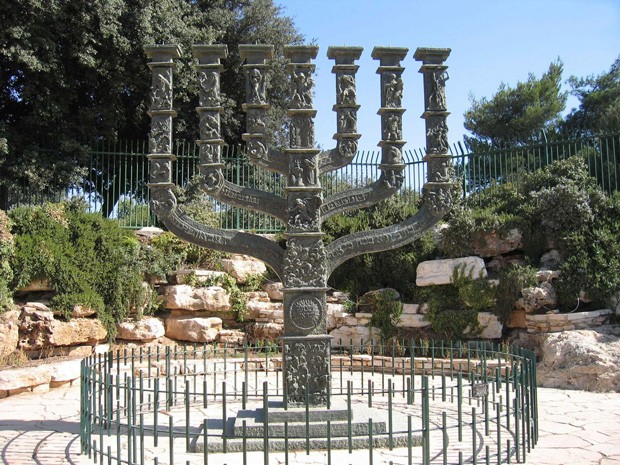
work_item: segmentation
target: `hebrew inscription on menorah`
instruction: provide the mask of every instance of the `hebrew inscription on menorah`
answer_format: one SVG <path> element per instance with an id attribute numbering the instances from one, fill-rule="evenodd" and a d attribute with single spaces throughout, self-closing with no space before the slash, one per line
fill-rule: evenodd
<path id="1" fill-rule="evenodd" d="M 445 87 L 447 65 L 443 65 L 451 49 L 418 48 L 413 57 L 422 63 L 420 70 L 424 77 L 427 181 L 423 189 L 423 205 L 416 214 L 401 223 L 380 229 L 354 233 L 324 245 L 321 224 L 333 215 L 370 206 L 395 194 L 403 184 L 403 97 L 402 62 L 409 51 L 405 48 L 375 47 L 371 56 L 379 62 L 381 98 L 381 156 L 379 180 L 363 187 L 325 197 L 320 182 L 320 175 L 344 167 L 352 161 L 358 149 L 356 73 L 362 47 L 329 47 L 327 54 L 335 62 L 332 70 L 336 78 L 336 103 L 333 108 L 337 115 L 336 148 L 323 152 L 314 146 L 313 76 L 318 46 L 285 46 L 291 88 L 289 145 L 282 152 L 269 147 L 266 119 L 269 103 L 266 97 L 268 60 L 272 58 L 273 47 L 268 45 L 239 45 L 245 73 L 247 132 L 243 134 L 247 155 L 252 163 L 283 176 L 286 180 L 285 197 L 235 184 L 224 179 L 222 158 L 220 81 L 221 61 L 227 57 L 226 45 L 194 45 L 193 50 L 199 77 L 200 165 L 204 192 L 224 203 L 269 214 L 286 224 L 286 248 L 260 235 L 208 227 L 187 216 L 178 205 L 172 189 L 172 119 L 175 115 L 172 96 L 174 59 L 180 56 L 180 49 L 172 44 L 145 47 L 152 73 L 151 131 L 149 145 L 151 207 L 168 229 L 189 242 L 222 251 L 246 254 L 264 261 L 283 280 L 285 321 L 283 338 L 284 402 L 288 404 L 304 403 L 308 394 L 310 404 L 325 404 L 330 392 L 330 337 L 326 333 L 326 302 L 327 280 L 335 268 L 354 256 L 397 248 L 417 239 L 451 208 L 453 170 L 448 152 Z"/>

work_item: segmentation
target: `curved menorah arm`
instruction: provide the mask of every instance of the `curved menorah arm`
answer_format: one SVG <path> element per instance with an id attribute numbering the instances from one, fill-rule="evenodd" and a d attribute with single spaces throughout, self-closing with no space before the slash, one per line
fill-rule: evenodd
<path id="1" fill-rule="evenodd" d="M 151 190 L 151 205 L 158 217 L 169 230 L 179 237 L 194 244 L 221 251 L 248 255 L 256 258 L 264 262 L 282 279 L 282 264 L 285 250 L 275 242 L 259 235 L 210 227 L 196 221 L 184 213 L 177 203 L 171 188 L 159 187 Z"/>
<path id="2" fill-rule="evenodd" d="M 215 185 L 205 181 L 205 192 L 212 197 L 226 204 L 264 213 L 269 215 L 284 222 L 287 220 L 286 210 L 287 206 L 286 199 L 271 193 L 258 189 L 246 187 L 224 180 L 219 183 L 215 179 Z"/>
<path id="3" fill-rule="evenodd" d="M 335 194 L 328 197 L 323 201 L 320 211 L 321 215 L 321 221 L 323 222 L 335 215 L 356 209 L 369 207 L 395 194 L 399 189 L 402 183 L 402 176 L 398 179 L 393 179 L 391 183 L 389 178 L 383 173 L 379 180 L 372 183 L 366 186 Z M 396 173 L 392 172 L 395 178 Z"/>
<path id="4" fill-rule="evenodd" d="M 443 215 L 450 208 L 446 202 L 439 211 L 433 206 L 425 205 L 413 216 L 398 224 L 371 231 L 362 231 L 348 235 L 334 241 L 326 247 L 326 255 L 328 257 L 327 274 L 328 279 L 336 268 L 346 261 L 359 255 L 390 250 L 406 245 L 420 238 L 426 231 L 440 220 Z"/>
<path id="5" fill-rule="evenodd" d="M 321 207 L 322 221 L 336 214 L 373 205 L 395 194 L 400 188 L 404 180 L 402 172 L 405 167 L 402 161 L 402 148 L 406 143 L 402 135 L 402 116 L 405 111 L 401 106 L 402 100 L 403 83 L 401 76 L 405 68 L 399 65 L 406 55 L 409 49 L 401 48 L 376 47 L 373 51 L 372 58 L 380 60 L 380 65 L 376 72 L 381 76 L 380 82 L 381 96 L 381 107 L 378 112 L 381 116 L 382 132 L 382 139 L 378 144 L 382 149 L 382 156 L 379 168 L 382 173 L 379 180 L 367 186 L 336 194 L 326 199 Z M 336 108 L 339 114 L 339 132 L 335 137 L 345 137 L 340 132 L 355 128 L 346 124 L 349 112 L 354 112 L 355 108 L 349 108 L 341 103 L 347 97 L 346 90 L 349 88 L 338 85 L 339 92 Z M 348 48 L 344 48 L 335 56 L 337 64 L 333 67 L 339 83 L 352 81 L 348 74 L 342 75 L 343 69 L 350 73 L 351 65 L 338 63 L 343 60 L 343 56 L 347 57 L 347 61 L 352 61 Z"/>

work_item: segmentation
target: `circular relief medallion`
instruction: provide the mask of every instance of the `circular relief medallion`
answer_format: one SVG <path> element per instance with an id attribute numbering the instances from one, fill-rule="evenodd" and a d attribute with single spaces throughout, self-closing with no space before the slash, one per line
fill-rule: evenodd
<path id="1" fill-rule="evenodd" d="M 303 330 L 310 330 L 319 325 L 322 314 L 321 308 L 322 308 L 319 298 L 303 296 L 295 298 L 290 306 L 289 313 L 290 320 L 296 328 Z"/>

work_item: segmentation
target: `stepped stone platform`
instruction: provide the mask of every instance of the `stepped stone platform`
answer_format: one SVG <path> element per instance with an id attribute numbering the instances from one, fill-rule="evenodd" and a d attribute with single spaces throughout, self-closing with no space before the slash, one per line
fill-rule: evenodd
<path id="1" fill-rule="evenodd" d="M 214 453 L 223 451 L 225 447 L 229 452 L 242 451 L 245 433 L 245 446 L 248 451 L 263 450 L 265 434 L 269 439 L 269 449 L 275 451 L 301 451 L 309 447 L 313 449 L 365 449 L 369 447 L 371 429 L 373 446 L 378 448 L 387 447 L 404 447 L 411 441 L 412 446 L 420 446 L 421 436 L 407 434 L 407 417 L 400 413 L 393 411 L 390 424 L 390 415 L 385 409 L 369 408 L 367 404 L 359 402 L 352 403 L 350 411 L 344 398 L 334 398 L 330 407 L 317 408 L 291 407 L 285 408 L 283 402 L 269 402 L 266 421 L 265 409 L 257 403 L 245 409 L 238 410 L 234 416 L 228 418 L 224 427 L 222 421 L 212 423 L 208 428 L 207 450 Z M 205 447 L 203 430 L 193 443 L 193 452 L 203 452 Z"/>

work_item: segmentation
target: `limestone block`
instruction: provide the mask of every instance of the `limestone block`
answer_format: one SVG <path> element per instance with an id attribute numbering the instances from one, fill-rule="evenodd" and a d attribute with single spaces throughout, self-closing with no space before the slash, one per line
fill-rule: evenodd
<path id="1" fill-rule="evenodd" d="M 81 360 L 71 360 L 63 362 L 51 364 L 49 367 L 49 371 L 51 376 L 50 383 L 50 387 L 54 388 L 59 386 L 76 380 L 80 378 L 81 371 L 80 368 Z"/>
<path id="2" fill-rule="evenodd" d="M 472 249 L 475 254 L 481 257 L 491 257 L 508 253 L 523 248 L 523 237 L 520 230 L 513 228 L 506 232 L 501 232 L 493 230 L 485 234 L 475 236 L 472 242 Z"/>
<path id="3" fill-rule="evenodd" d="M 85 318 L 90 317 L 96 314 L 96 310 L 92 308 L 86 306 L 78 305 L 74 305 L 71 315 L 72 318 Z"/>
<path id="4" fill-rule="evenodd" d="M 140 239 L 144 241 L 149 241 L 155 237 L 165 232 L 161 228 L 153 227 L 145 227 L 140 229 L 136 230 L 134 234 Z"/>
<path id="5" fill-rule="evenodd" d="M 423 314 L 413 313 L 403 313 L 400 318 L 396 326 L 398 327 L 411 328 L 419 328 L 431 326 L 431 322 L 427 320 Z"/>
<path id="6" fill-rule="evenodd" d="M 265 314 L 266 315 L 270 315 L 275 312 L 279 312 L 278 318 L 282 318 L 283 312 L 283 302 L 266 302 L 253 300 L 249 300 L 246 304 L 245 320 L 254 320 L 258 318 L 266 318 Z"/>
<path id="7" fill-rule="evenodd" d="M 263 291 L 254 291 L 250 292 L 246 292 L 244 293 L 247 300 L 249 301 L 251 300 L 263 302 L 271 302 L 271 298 L 270 300 L 268 293 Z"/>
<path id="8" fill-rule="evenodd" d="M 332 338 L 332 347 L 350 347 L 351 345 L 358 350 L 361 351 L 374 340 L 377 345 L 380 341 L 380 333 L 376 328 L 365 326 L 341 326 L 331 331 L 329 334 Z"/>
<path id="9" fill-rule="evenodd" d="M 410 315 L 414 314 L 418 314 L 420 309 L 420 305 L 416 304 L 404 303 L 403 306 L 403 314 Z"/>
<path id="10" fill-rule="evenodd" d="M 530 313 L 544 307 L 551 308 L 557 305 L 557 296 L 554 286 L 549 282 L 542 282 L 539 286 L 527 288 L 521 290 L 522 298 L 518 299 L 514 307 L 519 310 L 523 310 L 527 313 Z"/>
<path id="11" fill-rule="evenodd" d="M 482 331 L 476 336 L 483 339 L 500 339 L 502 335 L 503 326 L 496 315 L 489 312 L 478 312 L 478 322 Z"/>
<path id="12" fill-rule="evenodd" d="M 27 356 L 31 359 L 38 359 L 56 357 L 71 357 L 82 358 L 87 357 L 93 354 L 93 346 L 89 345 L 80 345 L 78 346 L 46 347 L 42 349 L 32 350 L 27 350 Z"/>
<path id="13" fill-rule="evenodd" d="M 251 324 L 246 327 L 246 333 L 249 342 L 277 342 L 280 337 L 282 336 L 284 328 L 284 324 L 274 323 L 261 323 L 257 322 Z"/>
<path id="14" fill-rule="evenodd" d="M 56 320 L 52 312 L 31 309 L 25 306 L 20 316 L 19 327 L 20 339 L 18 343 L 18 348 L 28 351 L 64 346 L 93 345 L 103 341 L 107 336 L 107 332 L 99 320 L 95 319 L 79 318 L 72 319 L 67 322 Z"/>
<path id="15" fill-rule="evenodd" d="M 283 301 L 283 294 L 282 290 L 284 286 L 282 282 L 267 282 L 262 286 L 263 290 L 267 293 L 270 299 L 272 300 Z"/>
<path id="16" fill-rule="evenodd" d="M 453 259 L 434 260 L 421 262 L 418 266 L 416 272 L 416 286 L 424 286 L 450 284 L 454 270 L 462 267 L 468 273 L 475 278 L 481 277 L 486 278 L 487 274 L 483 258 L 471 256 Z"/>
<path id="17" fill-rule="evenodd" d="M 164 294 L 164 307 L 168 309 L 177 310 L 175 309 L 194 311 L 206 310 L 209 311 L 229 311 L 231 307 L 229 296 L 225 290 L 221 287 L 215 286 L 200 288 L 193 288 L 188 285 L 175 285 L 173 286 L 166 286 Z"/>
<path id="18" fill-rule="evenodd" d="M 117 324 L 117 338 L 127 340 L 151 341 L 165 335 L 165 329 L 163 323 L 158 318 L 152 317 L 146 317 L 138 321 L 127 321 Z"/>
<path id="19" fill-rule="evenodd" d="M 238 330 L 230 330 L 224 329 L 219 332 L 218 337 L 218 341 L 223 344 L 227 344 L 229 346 L 243 345 L 246 339 L 246 335 L 245 332 Z"/>
<path id="20" fill-rule="evenodd" d="M 537 281 L 540 283 L 547 282 L 549 282 L 555 279 L 559 278 L 560 274 L 561 274 L 560 270 L 539 270 L 536 274 Z"/>
<path id="21" fill-rule="evenodd" d="M 16 311 L 10 311 L 0 314 L 0 358 L 7 356 L 17 349 L 19 338 L 19 313 Z"/>
<path id="22" fill-rule="evenodd" d="M 556 270 L 559 268 L 563 261 L 562 257 L 557 250 L 553 249 L 543 255 L 540 260 L 541 269 Z"/>
<path id="23" fill-rule="evenodd" d="M 222 328 L 222 320 L 216 317 L 204 318 L 199 317 L 171 315 L 165 320 L 166 337 L 175 340 L 204 343 L 205 342 L 211 342 L 217 338 L 218 334 Z"/>
<path id="24" fill-rule="evenodd" d="M 193 275 L 197 283 L 205 283 L 215 279 L 222 276 L 226 274 L 225 272 L 212 270 L 200 269 L 181 269 L 176 271 L 176 280 L 177 284 L 187 284 L 188 278 L 191 275 Z"/>
<path id="25" fill-rule="evenodd" d="M 576 389 L 600 392 L 620 392 L 620 343 L 620 326 L 612 326 L 608 325 L 594 330 L 579 330 L 547 334 L 542 344 L 542 360 L 538 363 L 537 374 L 537 379 L 540 386 L 567 389 Z"/>
<path id="26" fill-rule="evenodd" d="M 259 275 L 264 275 L 267 271 L 266 265 L 262 262 L 251 257 L 243 255 L 234 255 L 229 259 L 224 259 L 220 261 L 225 271 L 234 278 L 240 284 L 246 283 L 250 276 Z"/>
<path id="27" fill-rule="evenodd" d="M 15 394 L 17 390 L 30 390 L 32 387 L 42 385 L 49 385 L 52 378 L 49 367 L 42 365 L 41 366 L 15 369 L 10 370 L 0 371 L 0 392 L 4 391 L 8 391 L 11 395 Z"/>

